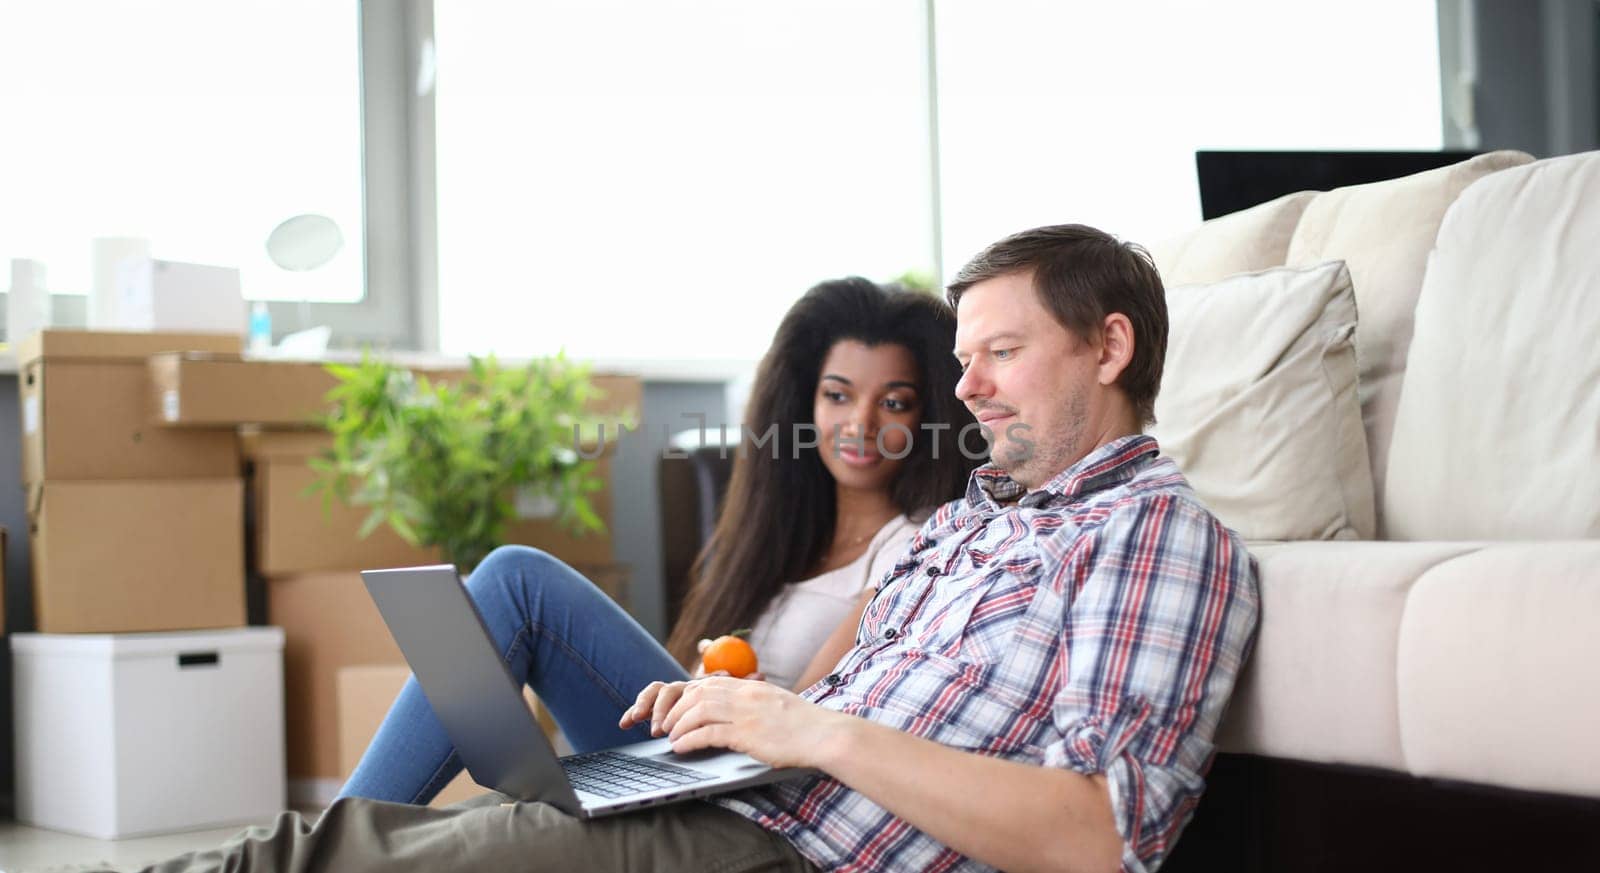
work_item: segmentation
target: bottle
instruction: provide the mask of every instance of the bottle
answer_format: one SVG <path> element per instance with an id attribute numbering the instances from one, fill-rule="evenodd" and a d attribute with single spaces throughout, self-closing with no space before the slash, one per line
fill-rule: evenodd
<path id="1" fill-rule="evenodd" d="M 51 325 L 50 297 L 45 279 L 45 264 L 38 261 L 18 258 L 11 261 L 11 283 L 7 301 L 7 334 L 5 338 L 14 354 L 19 344 L 34 333 Z"/>
<path id="2" fill-rule="evenodd" d="M 248 330 L 248 350 L 254 354 L 263 354 L 269 352 L 272 346 L 271 316 L 265 301 L 255 301 L 252 305 Z"/>

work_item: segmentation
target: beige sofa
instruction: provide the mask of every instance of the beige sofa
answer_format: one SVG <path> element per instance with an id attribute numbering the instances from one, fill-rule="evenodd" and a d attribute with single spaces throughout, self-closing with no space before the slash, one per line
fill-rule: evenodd
<path id="1" fill-rule="evenodd" d="M 1261 567 L 1262 618 L 1257 646 L 1218 734 L 1220 751 L 1317 764 L 1351 766 L 1526 792 L 1600 798 L 1600 152 L 1537 161 L 1519 152 L 1493 152 L 1450 167 L 1381 183 L 1289 196 L 1207 223 L 1186 236 L 1151 247 L 1169 288 L 1275 267 L 1344 260 L 1359 314 L 1354 336 L 1359 382 L 1357 393 L 1371 475 L 1371 528 L 1356 539 L 1251 543 Z"/>

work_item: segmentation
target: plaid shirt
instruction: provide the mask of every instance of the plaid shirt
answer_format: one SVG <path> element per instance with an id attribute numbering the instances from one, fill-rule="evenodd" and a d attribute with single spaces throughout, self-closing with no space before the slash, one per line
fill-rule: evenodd
<path id="1" fill-rule="evenodd" d="M 935 512 L 883 583 L 863 616 L 854 645 L 831 674 L 802 695 L 812 702 L 974 753 L 1107 777 L 1126 870 L 1152 870 L 1165 858 L 1200 797 L 1213 753 L 1212 736 L 1252 642 L 1258 611 L 1255 566 L 1239 539 L 1202 506 L 1177 468 L 1148 436 L 1130 436 L 1105 444 L 1031 494 L 992 466 L 974 471 L 966 495 Z M 828 870 L 989 870 L 954 851 L 836 780 L 820 774 L 736 794 L 715 801 L 788 838 L 810 861 Z"/>

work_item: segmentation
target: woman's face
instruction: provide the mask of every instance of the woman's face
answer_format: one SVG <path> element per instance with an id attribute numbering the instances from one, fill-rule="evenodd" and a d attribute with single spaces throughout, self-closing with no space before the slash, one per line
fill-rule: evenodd
<path id="1" fill-rule="evenodd" d="M 888 491 L 912 447 L 912 439 L 920 437 L 921 402 L 916 361 L 910 350 L 900 345 L 886 344 L 870 347 L 856 340 L 842 340 L 832 345 L 821 367 L 814 405 L 814 419 L 819 429 L 819 447 L 824 465 L 842 487 Z"/>

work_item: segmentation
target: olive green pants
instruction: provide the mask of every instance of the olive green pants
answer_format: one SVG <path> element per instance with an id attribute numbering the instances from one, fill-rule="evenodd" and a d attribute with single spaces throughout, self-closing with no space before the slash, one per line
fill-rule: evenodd
<path id="1" fill-rule="evenodd" d="M 432 871 L 681 871 L 699 873 L 742 873 L 746 871 L 811 871 L 816 870 L 786 840 L 733 813 L 697 800 L 590 821 L 577 820 L 543 803 L 501 804 L 505 798 L 493 794 L 441 809 L 350 798 L 338 800 L 313 825 L 297 813 L 282 813 L 273 825 L 248 829 L 216 849 L 192 853 L 146 868 L 154 873 L 334 871 L 338 873 Z"/>

